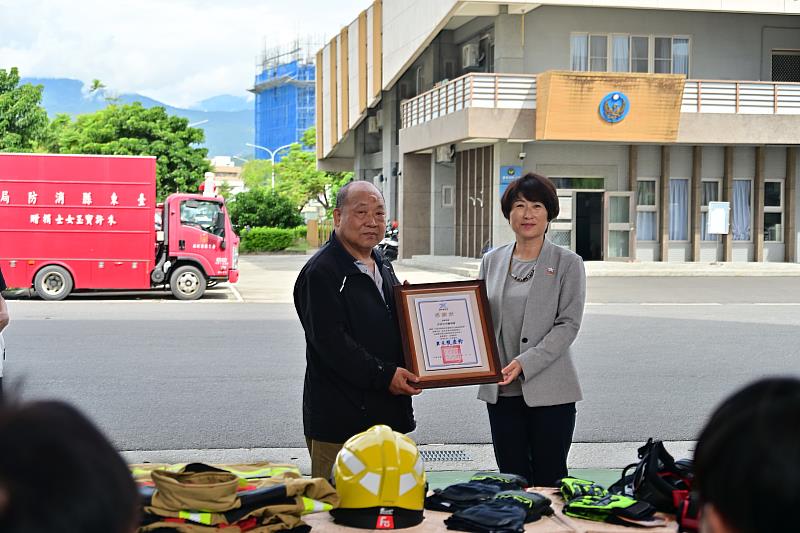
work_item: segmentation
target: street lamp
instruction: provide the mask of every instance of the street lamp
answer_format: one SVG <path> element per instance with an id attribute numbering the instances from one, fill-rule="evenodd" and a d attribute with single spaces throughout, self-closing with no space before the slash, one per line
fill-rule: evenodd
<path id="1" fill-rule="evenodd" d="M 249 143 L 245 143 L 247 146 L 263 150 L 269 154 L 271 163 L 271 188 L 274 189 L 275 181 L 275 172 L 274 168 L 275 164 L 275 155 L 282 150 L 289 148 L 296 143 L 293 143 L 281 146 L 274 150 L 258 145 Z"/>

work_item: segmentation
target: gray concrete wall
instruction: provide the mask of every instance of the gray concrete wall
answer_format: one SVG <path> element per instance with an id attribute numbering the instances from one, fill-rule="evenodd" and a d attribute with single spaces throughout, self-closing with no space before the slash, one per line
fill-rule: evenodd
<path id="1" fill-rule="evenodd" d="M 800 34 L 794 21 L 795 17 L 782 17 L 781 22 L 776 22 L 775 26 L 764 27 L 762 35 L 762 64 L 761 79 L 766 80 L 771 79 L 771 51 L 775 49 L 800 49 Z"/>
<path id="2" fill-rule="evenodd" d="M 525 51 L 524 66 L 525 72 L 536 73 L 551 69 L 570 70 L 570 32 L 622 33 L 648 35 L 687 35 L 691 37 L 690 61 L 690 77 L 697 79 L 735 79 L 750 80 L 769 79 L 768 68 L 769 48 L 800 48 L 800 17 L 725 13 L 714 13 L 598 8 L 542 7 L 525 14 Z"/>
<path id="3" fill-rule="evenodd" d="M 474 18 L 453 31 L 453 39 L 456 44 L 460 45 L 473 40 L 477 42 L 481 35 L 493 32 L 494 17 L 483 16 Z"/>
<path id="4" fill-rule="evenodd" d="M 431 156 L 427 154 L 407 154 L 403 156 L 399 184 L 399 205 L 401 210 L 399 218 L 400 230 L 400 256 L 408 259 L 414 255 L 429 255 L 431 242 Z"/>
<path id="5" fill-rule="evenodd" d="M 627 174 L 628 158 L 628 150 L 626 145 L 615 145 L 595 143 L 525 143 L 526 157 L 523 172 L 536 172 L 549 177 L 605 177 L 605 190 L 620 190 Z"/>
<path id="6" fill-rule="evenodd" d="M 397 196 L 397 176 L 393 176 L 395 165 L 398 161 L 398 152 L 396 144 L 396 131 L 400 126 L 395 111 L 397 103 L 397 88 L 383 92 L 381 105 L 383 110 L 382 115 L 383 124 L 381 132 L 382 162 L 381 167 L 384 178 L 383 189 L 389 217 L 396 219 L 399 207 Z"/>
<path id="7" fill-rule="evenodd" d="M 424 124 L 400 130 L 401 153 L 407 153 L 434 148 L 441 145 L 457 143 L 467 138 L 528 139 L 535 137 L 536 112 L 532 109 L 504 109 L 468 108 L 445 116 Z"/>
<path id="8" fill-rule="evenodd" d="M 456 170 L 453 163 L 436 163 L 432 156 L 432 192 L 430 198 L 431 204 L 430 208 L 431 214 L 431 250 L 434 255 L 455 255 L 455 202 Z M 443 205 L 443 187 L 451 187 L 450 194 L 451 201 L 449 206 Z"/>
<path id="9" fill-rule="evenodd" d="M 500 14 L 495 19 L 495 34 L 494 67 L 495 72 L 512 73 L 524 73 L 524 52 L 523 15 Z"/>
<path id="10" fill-rule="evenodd" d="M 800 115 L 761 115 L 739 114 L 691 113 L 681 113 L 677 139 L 678 144 L 704 144 L 708 143 L 733 145 L 740 144 L 746 145 L 763 144 L 800 144 Z"/>

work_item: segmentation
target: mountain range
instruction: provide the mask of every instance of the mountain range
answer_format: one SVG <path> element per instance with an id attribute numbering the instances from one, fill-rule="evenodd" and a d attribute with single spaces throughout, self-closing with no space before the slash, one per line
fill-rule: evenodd
<path id="1" fill-rule="evenodd" d="M 246 147 L 245 143 L 252 143 L 254 139 L 254 103 L 245 98 L 231 95 L 221 95 L 212 97 L 186 108 L 174 107 L 136 93 L 124 93 L 117 96 L 121 103 L 141 102 L 144 107 L 163 106 L 169 114 L 187 118 L 190 123 L 200 123 L 194 126 L 205 130 L 205 145 L 208 149 L 208 156 L 251 154 L 253 149 Z M 94 112 L 103 108 L 108 104 L 103 94 L 90 94 L 82 81 L 64 78 L 23 78 L 21 82 L 44 86 L 42 104 L 51 118 L 60 113 L 75 115 Z"/>

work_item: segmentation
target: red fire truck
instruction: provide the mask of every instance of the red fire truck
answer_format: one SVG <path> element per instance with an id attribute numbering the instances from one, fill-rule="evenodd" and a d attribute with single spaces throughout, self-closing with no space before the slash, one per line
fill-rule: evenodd
<path id="1" fill-rule="evenodd" d="M 192 300 L 200 298 L 208 287 L 222 281 L 236 282 L 239 238 L 233 230 L 222 198 L 190 194 L 171 194 L 162 204 L 156 204 L 156 161 L 155 157 L 33 154 L 0 154 L 0 266 L 9 287 L 32 288 L 45 300 L 62 300 L 74 289 L 98 289 L 113 290 L 146 289 L 168 285 L 177 299 Z"/>

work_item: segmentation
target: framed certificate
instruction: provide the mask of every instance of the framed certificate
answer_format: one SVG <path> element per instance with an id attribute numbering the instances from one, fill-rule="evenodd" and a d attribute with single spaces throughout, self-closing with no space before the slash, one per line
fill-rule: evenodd
<path id="1" fill-rule="evenodd" d="M 502 380 L 501 368 L 484 281 L 480 280 L 407 285 L 396 285 L 394 289 L 407 368 L 419 377 L 420 381 L 413 385 L 419 388 L 430 388 L 490 383 L 496 383 Z"/>

